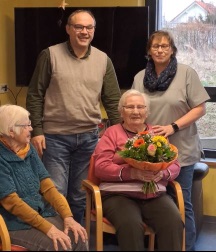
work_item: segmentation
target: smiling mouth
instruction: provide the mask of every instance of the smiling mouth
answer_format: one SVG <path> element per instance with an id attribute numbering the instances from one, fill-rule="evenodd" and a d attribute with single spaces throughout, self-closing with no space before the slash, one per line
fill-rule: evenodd
<path id="1" fill-rule="evenodd" d="M 88 40 L 90 38 L 88 37 L 79 37 L 80 40 Z"/>

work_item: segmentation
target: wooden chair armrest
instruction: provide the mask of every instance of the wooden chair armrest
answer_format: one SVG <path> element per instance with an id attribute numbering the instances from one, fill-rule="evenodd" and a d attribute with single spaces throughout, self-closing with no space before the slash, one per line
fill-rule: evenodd
<path id="1" fill-rule="evenodd" d="M 102 207 L 101 195 L 99 187 L 95 184 L 89 180 L 83 180 L 82 183 L 82 187 L 85 191 L 86 189 L 86 214 L 88 217 L 89 219 L 89 216 L 91 213 L 92 208 L 95 209 L 95 213 L 96 223 L 102 223 L 103 214 Z M 93 202 L 93 207 L 92 205 Z"/>
<path id="2" fill-rule="evenodd" d="M 3 251 L 11 251 L 11 242 L 8 230 L 4 220 L 2 216 L 0 214 L 0 237 L 1 241 L 2 245 L 1 243 L 2 247 L 1 245 Z"/>
<path id="3" fill-rule="evenodd" d="M 180 184 L 176 181 L 169 181 L 169 186 L 171 186 L 175 193 L 176 197 L 176 203 L 179 209 L 181 216 L 183 222 L 185 223 L 185 211 L 184 202 L 182 190 Z"/>
<path id="4" fill-rule="evenodd" d="M 176 197 L 176 203 L 179 209 L 179 210 L 181 217 L 182 220 L 185 225 L 185 209 L 183 196 L 182 189 L 180 185 L 177 181 L 169 181 L 168 185 L 172 188 L 175 193 Z M 185 227 L 183 233 L 183 238 L 182 251 L 185 251 Z"/>
<path id="5" fill-rule="evenodd" d="M 88 189 L 92 191 L 92 193 L 96 193 L 99 192 L 100 194 L 100 190 L 98 186 L 99 185 L 94 184 L 94 183 L 87 179 L 82 181 L 82 186 L 84 190 Z"/>
<path id="6" fill-rule="evenodd" d="M 99 187 L 89 180 L 83 180 L 82 183 L 83 189 L 87 191 L 90 195 L 90 196 L 94 201 L 96 213 L 97 216 L 97 211 L 101 211 L 99 210 L 102 209 L 101 195 Z"/>

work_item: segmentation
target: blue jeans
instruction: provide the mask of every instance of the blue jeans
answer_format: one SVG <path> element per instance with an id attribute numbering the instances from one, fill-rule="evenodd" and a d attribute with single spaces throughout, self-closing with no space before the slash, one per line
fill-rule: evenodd
<path id="1" fill-rule="evenodd" d="M 43 158 L 43 162 L 57 188 L 62 194 L 66 196 L 75 220 L 82 224 L 86 203 L 85 192 L 81 188 L 82 180 L 87 178 L 89 162 L 92 154 L 98 141 L 98 129 L 90 132 L 68 135 L 45 134 L 46 142 L 46 150 L 44 150 Z"/>
<path id="2" fill-rule="evenodd" d="M 196 239 L 196 232 L 194 214 L 193 210 L 193 206 L 191 202 L 191 195 L 193 179 L 194 167 L 194 165 L 189 165 L 191 166 L 186 166 L 182 167 L 179 175 L 176 179 L 180 184 L 182 188 L 184 200 L 185 208 L 185 222 L 186 242 L 186 251 L 193 251 Z"/>

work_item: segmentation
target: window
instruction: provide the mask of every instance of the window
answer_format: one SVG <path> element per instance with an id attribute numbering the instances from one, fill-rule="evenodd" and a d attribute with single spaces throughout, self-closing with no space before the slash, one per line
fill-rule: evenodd
<path id="1" fill-rule="evenodd" d="M 158 8 L 158 29 L 163 29 L 171 32 L 175 40 L 178 51 L 177 58 L 179 62 L 187 64 L 193 67 L 197 72 L 203 85 L 211 97 L 210 101 L 206 103 L 207 110 L 206 115 L 201 118 L 197 123 L 199 133 L 203 143 L 204 148 L 207 149 L 216 150 L 216 129 L 215 131 L 216 116 L 216 55 L 216 0 L 202 0 L 198 1 L 190 0 L 179 0 L 177 5 L 177 1 L 169 0 L 156 0 Z"/>

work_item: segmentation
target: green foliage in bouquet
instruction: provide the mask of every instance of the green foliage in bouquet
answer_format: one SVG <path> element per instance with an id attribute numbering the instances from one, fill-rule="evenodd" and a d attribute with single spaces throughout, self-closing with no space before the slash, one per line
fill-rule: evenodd
<path id="1" fill-rule="evenodd" d="M 130 158 L 134 159 L 138 161 L 145 161 L 153 163 L 164 162 L 168 162 L 172 161 L 175 157 L 176 156 L 176 152 L 174 151 L 166 138 L 162 136 L 153 136 L 146 131 L 138 133 L 134 138 L 128 139 L 122 151 L 119 151 L 119 155 L 124 158 Z"/>
<path id="2" fill-rule="evenodd" d="M 128 139 L 123 149 L 117 153 L 124 159 L 126 163 L 130 164 L 133 167 L 143 170 L 150 170 L 156 172 L 167 168 L 172 163 L 177 159 L 178 151 L 176 147 L 168 142 L 168 140 L 163 136 L 156 136 L 151 134 L 147 131 L 139 133 L 131 139 Z M 142 190 L 144 194 L 155 194 L 157 191 L 157 187 L 154 181 L 144 182 L 143 185 Z"/>

